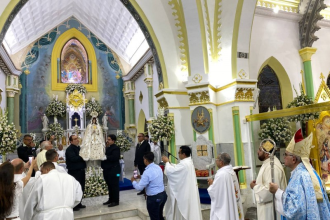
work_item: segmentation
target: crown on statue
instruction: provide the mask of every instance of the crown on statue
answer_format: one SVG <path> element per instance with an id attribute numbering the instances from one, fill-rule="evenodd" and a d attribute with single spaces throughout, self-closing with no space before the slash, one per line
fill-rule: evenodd
<path id="1" fill-rule="evenodd" d="M 90 115 L 93 117 L 97 117 L 98 115 L 98 113 L 94 111 L 93 112 L 92 111 Z"/>

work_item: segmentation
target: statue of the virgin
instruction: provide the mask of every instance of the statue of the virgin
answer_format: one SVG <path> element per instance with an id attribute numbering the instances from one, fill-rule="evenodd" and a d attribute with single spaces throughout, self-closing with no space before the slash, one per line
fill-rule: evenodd
<path id="1" fill-rule="evenodd" d="M 90 113 L 92 116 L 91 123 L 87 126 L 81 146 L 81 148 L 79 154 L 85 161 L 101 160 L 105 160 L 106 159 L 105 152 L 105 143 L 103 133 L 103 131 L 98 121 L 97 115 L 99 115 L 95 112 Z"/>

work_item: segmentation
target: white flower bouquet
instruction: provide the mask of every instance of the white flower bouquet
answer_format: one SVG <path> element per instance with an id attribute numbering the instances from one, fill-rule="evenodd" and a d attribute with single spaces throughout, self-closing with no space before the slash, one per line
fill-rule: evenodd
<path id="1" fill-rule="evenodd" d="M 314 104 L 314 101 L 306 95 L 304 93 L 302 85 L 300 85 L 300 92 L 301 94 L 299 96 L 296 90 L 297 89 L 294 89 L 296 93 L 297 96 L 294 98 L 294 100 L 287 105 L 287 108 L 291 108 L 309 105 Z M 288 120 L 292 122 L 306 122 L 311 119 L 318 119 L 319 117 L 319 113 L 306 113 L 308 114 L 303 114 L 291 116 L 288 117 Z"/>
<path id="2" fill-rule="evenodd" d="M 273 118 L 275 119 L 270 119 L 265 122 L 261 125 L 261 128 L 259 134 L 259 139 L 262 140 L 269 138 L 275 141 L 276 144 L 285 143 L 289 142 L 291 139 L 293 134 L 290 128 L 290 124 L 288 120 L 284 118 Z"/>
<path id="3" fill-rule="evenodd" d="M 54 99 L 53 99 L 47 107 L 46 111 L 46 115 L 49 116 L 57 116 L 62 117 L 64 116 L 66 111 L 66 107 L 64 103 L 61 101 Z"/>
<path id="4" fill-rule="evenodd" d="M 130 150 L 131 144 L 131 142 L 130 142 L 128 137 L 127 137 L 122 134 L 118 134 L 120 135 L 117 135 L 116 145 L 120 148 L 120 152 L 122 153 Z"/>
<path id="5" fill-rule="evenodd" d="M 0 114 L 0 154 L 5 154 L 10 152 L 14 152 L 16 148 L 17 138 L 17 131 L 14 124 L 13 123 L 9 124 L 8 121 L 8 112 L 4 112 L 6 113 Z"/>
<path id="6" fill-rule="evenodd" d="M 74 90 L 76 90 L 82 94 L 86 94 L 87 92 L 86 88 L 83 85 L 79 84 L 69 84 L 66 88 L 66 93 L 70 94 L 74 92 Z"/>
<path id="7" fill-rule="evenodd" d="M 102 169 L 100 168 L 97 169 L 99 170 L 95 170 L 94 168 L 89 167 L 87 170 L 86 175 L 86 181 L 85 186 L 84 197 L 93 197 L 105 195 L 108 195 L 108 188 L 106 183 L 102 175 Z"/>
<path id="8" fill-rule="evenodd" d="M 49 125 L 49 129 L 46 133 L 46 136 L 49 137 L 52 135 L 54 135 L 56 139 L 57 138 L 63 137 L 64 133 L 64 132 L 63 128 L 62 128 L 60 123 L 54 123 Z"/>
<path id="9" fill-rule="evenodd" d="M 148 129 L 151 135 L 152 139 L 153 140 L 157 141 L 162 140 L 170 140 L 174 134 L 174 123 L 171 119 L 164 115 L 164 109 L 162 108 L 160 108 L 158 112 L 157 118 L 154 120 L 152 122 L 148 127 Z"/>
<path id="10" fill-rule="evenodd" d="M 102 108 L 100 104 L 97 100 L 89 100 L 86 104 L 86 112 L 88 116 L 92 116 L 90 114 L 93 112 L 97 112 L 99 116 L 103 114 Z"/>

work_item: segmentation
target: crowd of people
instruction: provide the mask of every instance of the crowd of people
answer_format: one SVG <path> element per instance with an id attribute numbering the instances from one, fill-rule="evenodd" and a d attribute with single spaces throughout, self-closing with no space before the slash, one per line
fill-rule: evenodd
<path id="1" fill-rule="evenodd" d="M 74 212 L 87 207 L 81 203 L 85 186 L 86 171 L 86 162 L 79 154 L 80 149 L 78 137 L 72 134 L 69 139 L 71 145 L 64 151 L 62 145 L 56 152 L 51 141 L 42 141 L 41 150 L 37 155 L 31 136 L 26 134 L 23 139 L 23 145 L 17 149 L 19 158 L 0 164 L 0 219 L 12 220 L 51 219 L 74 219 Z M 330 203 L 319 176 L 310 164 L 309 157 L 312 146 L 313 134 L 304 139 L 301 130 L 298 130 L 286 149 L 284 155 L 285 165 L 292 170 L 290 180 L 288 184 L 281 162 L 273 155 L 276 148 L 274 142 L 270 140 L 262 140 L 257 155 L 262 164 L 256 180 L 251 181 L 250 187 L 257 203 L 257 211 L 258 219 L 286 219 L 290 220 L 313 219 L 330 219 Z M 158 165 L 160 146 L 154 142 L 151 148 L 147 137 L 141 132 L 137 137 L 138 141 L 135 154 L 134 163 L 135 169 L 139 171 L 130 178 L 134 188 L 140 192 L 136 194 L 146 196 L 146 206 L 151 220 L 163 220 L 165 213 L 166 219 L 179 220 L 203 220 L 201 209 L 198 186 L 193 162 L 191 156 L 191 148 L 187 146 L 181 146 L 178 152 L 179 162 L 175 164 L 171 163 L 168 157 L 163 155 L 160 160 L 164 163 L 163 169 Z M 207 190 L 211 199 L 210 220 L 216 220 L 225 219 L 244 220 L 244 214 L 239 181 L 231 163 L 231 156 L 227 153 L 220 153 L 216 158 L 215 162 L 218 169 L 214 177 L 209 179 Z M 115 143 L 116 135 L 108 135 L 105 150 L 106 159 L 101 162 L 104 180 L 108 186 L 108 200 L 102 204 L 112 207 L 119 205 L 120 149 Z M 58 160 L 66 162 L 66 169 L 58 165 Z M 167 178 L 167 186 L 164 185 L 164 173 Z"/>

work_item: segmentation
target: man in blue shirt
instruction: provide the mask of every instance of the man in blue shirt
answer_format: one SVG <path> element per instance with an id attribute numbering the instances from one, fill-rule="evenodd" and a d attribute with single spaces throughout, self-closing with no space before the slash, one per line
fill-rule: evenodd
<path id="1" fill-rule="evenodd" d="M 138 176 L 135 180 L 134 175 L 131 179 L 134 189 L 141 190 L 146 189 L 147 199 L 147 209 L 151 220 L 164 220 L 163 214 L 163 210 L 165 203 L 167 199 L 167 196 L 164 190 L 163 177 L 163 173 L 161 168 L 157 165 L 153 163 L 154 159 L 154 154 L 151 152 L 147 152 L 143 157 L 143 161 L 146 166 L 145 170 L 142 176 Z M 140 179 L 139 183 L 136 179 Z"/>

